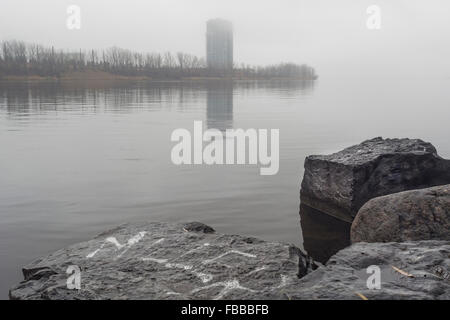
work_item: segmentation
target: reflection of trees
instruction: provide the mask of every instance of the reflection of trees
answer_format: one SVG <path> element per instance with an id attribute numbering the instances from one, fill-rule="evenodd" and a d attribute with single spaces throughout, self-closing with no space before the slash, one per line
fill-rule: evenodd
<path id="1" fill-rule="evenodd" d="M 234 87 L 236 88 L 250 90 L 254 91 L 259 90 L 271 91 L 278 94 L 283 93 L 291 95 L 298 95 L 296 94 L 304 95 L 308 95 L 312 93 L 314 89 L 315 83 L 314 81 L 306 80 L 283 80 L 270 80 L 248 81 L 236 81 Z"/>
<path id="2" fill-rule="evenodd" d="M 174 108 L 179 111 L 187 111 L 206 107 L 207 126 L 211 128 L 224 129 L 232 127 L 233 119 L 233 92 L 239 91 L 244 94 L 258 94 L 259 90 L 272 93 L 275 97 L 308 95 L 314 90 L 313 81 L 236 81 L 217 80 L 213 81 L 173 82 L 136 82 L 130 81 L 92 82 L 57 82 L 3 83 L 0 87 L 0 105 L 11 114 L 17 113 L 25 116 L 29 113 L 40 113 L 48 111 L 73 111 L 78 107 L 77 111 L 94 113 L 99 111 L 120 113 L 137 111 L 141 109 L 156 110 Z"/>
<path id="3" fill-rule="evenodd" d="M 178 84 L 156 83 L 109 82 L 102 84 L 86 84 L 78 83 L 37 83 L 21 84 L 13 83 L 2 85 L 0 89 L 0 105 L 4 106 L 10 114 L 18 113 L 22 114 L 51 111 L 72 111 L 76 108 L 83 112 L 95 112 L 99 111 L 108 112 L 133 112 L 146 107 L 155 110 L 174 105 L 183 110 L 185 102 L 199 101 L 204 99 L 204 94 L 194 86 Z"/>

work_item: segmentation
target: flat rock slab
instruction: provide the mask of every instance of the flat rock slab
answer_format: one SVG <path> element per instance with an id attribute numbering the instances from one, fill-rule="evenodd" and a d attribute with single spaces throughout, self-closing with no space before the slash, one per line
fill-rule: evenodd
<path id="1" fill-rule="evenodd" d="M 351 242 L 400 242 L 418 240 L 428 240 L 437 239 L 450 241 L 450 185 L 445 185 L 429 188 L 402 192 L 372 199 L 367 202 L 359 211 L 352 224 L 351 231 Z"/>
<path id="2" fill-rule="evenodd" d="M 398 243 L 358 243 L 340 251 L 329 260 L 326 265 L 308 274 L 300 280 L 296 287 L 290 286 L 284 291 L 293 299 L 362 299 L 366 298 L 370 300 L 413 299 L 439 299 L 446 300 L 450 299 L 450 241 L 425 241 Z M 369 289 L 367 285 L 368 278 L 373 275 L 373 270 L 369 274 L 367 267 L 376 266 L 380 271 L 380 289 Z"/>
<path id="3" fill-rule="evenodd" d="M 298 274 L 303 275 L 311 271 L 314 263 L 297 248 L 288 244 L 268 242 L 251 237 L 218 234 L 210 227 L 200 223 L 178 224 L 155 223 L 127 224 L 102 234 L 92 240 L 74 245 L 37 260 L 23 269 L 24 281 L 10 290 L 10 299 L 288 299 L 283 290 L 288 286 L 299 282 Z M 67 280 L 70 275 L 66 273 L 70 266 L 76 266 L 80 268 L 81 290 L 67 289 Z"/>
<path id="4" fill-rule="evenodd" d="M 438 185 L 450 184 L 450 161 L 439 157 L 435 148 L 431 144 L 418 139 L 383 139 L 379 137 L 361 143 L 330 155 L 318 155 L 308 156 L 305 161 L 305 171 L 301 189 L 301 197 L 302 203 L 348 222 L 352 222 L 359 209 L 369 200 L 376 197 L 408 190 L 431 187 Z"/>

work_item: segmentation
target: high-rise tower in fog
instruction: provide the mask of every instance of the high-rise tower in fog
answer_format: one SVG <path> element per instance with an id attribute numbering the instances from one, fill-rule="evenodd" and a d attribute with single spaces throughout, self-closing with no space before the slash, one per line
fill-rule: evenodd
<path id="1" fill-rule="evenodd" d="M 226 69 L 231 70 L 233 67 L 233 31 L 231 22 L 220 19 L 207 20 L 206 46 L 207 50 L 206 54 L 207 58 L 207 64 L 209 68 L 218 69 Z"/>

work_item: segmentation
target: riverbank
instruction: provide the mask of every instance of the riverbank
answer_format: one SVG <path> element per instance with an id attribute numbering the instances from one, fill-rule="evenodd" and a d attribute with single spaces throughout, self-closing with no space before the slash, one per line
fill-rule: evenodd
<path id="1" fill-rule="evenodd" d="M 65 73 L 58 77 L 47 77 L 36 75 L 8 75 L 0 76 L 0 83 L 53 83 L 90 82 L 120 82 L 124 81 L 139 82 L 197 82 L 218 81 L 223 80 L 227 81 L 232 80 L 241 80 L 248 81 L 252 80 L 263 81 L 313 81 L 316 79 L 306 79 L 290 77 L 254 77 L 232 76 L 225 76 L 221 77 L 215 76 L 210 76 L 194 77 L 190 76 L 172 77 L 158 77 L 136 76 L 126 76 L 95 70 L 82 71 Z"/>

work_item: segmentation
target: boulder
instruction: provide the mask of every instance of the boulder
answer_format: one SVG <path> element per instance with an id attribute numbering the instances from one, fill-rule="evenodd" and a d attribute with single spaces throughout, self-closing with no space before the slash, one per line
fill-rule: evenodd
<path id="1" fill-rule="evenodd" d="M 446 240 L 450 240 L 450 185 L 446 185 L 429 188 L 402 192 L 372 199 L 365 204 L 359 211 L 352 224 L 351 231 L 351 242 L 401 242 L 415 240 L 430 240 L 435 239 Z"/>
<path id="2" fill-rule="evenodd" d="M 283 291 L 292 299 L 330 299 L 334 300 L 349 299 L 388 300 L 404 299 L 408 300 L 415 299 L 427 299 L 446 300 L 450 299 L 450 241 L 425 241 L 398 243 L 358 243 L 340 251 L 329 260 L 326 265 L 315 270 L 299 280 L 298 287 L 289 286 Z M 378 273 L 380 277 L 380 285 L 378 290 L 375 278 Z"/>
<path id="3" fill-rule="evenodd" d="M 418 139 L 385 139 L 378 137 L 361 143 L 330 155 L 318 155 L 308 156 L 305 161 L 305 170 L 301 188 L 301 199 L 302 203 L 350 223 L 364 203 L 373 198 L 397 192 L 446 184 L 450 184 L 450 160 L 444 159 L 437 155 L 436 149 L 431 144 Z"/>
<path id="4" fill-rule="evenodd" d="M 24 281 L 10 290 L 10 299 L 288 299 L 282 289 L 298 282 L 299 278 L 314 270 L 318 266 L 296 247 L 288 244 L 269 242 L 250 237 L 216 233 L 212 228 L 199 222 L 184 224 L 150 223 L 124 225 L 100 235 L 94 239 L 65 248 L 35 261 L 23 269 Z M 79 270 L 80 289 L 69 289 L 67 283 L 74 285 L 75 270 Z"/>
<path id="5" fill-rule="evenodd" d="M 257 299 L 360 299 L 364 297 L 371 299 L 450 299 L 450 241 L 426 241 L 399 243 L 358 243 L 340 251 L 329 260 L 325 266 L 316 263 L 294 246 L 288 244 L 269 242 L 251 237 L 216 233 L 211 227 L 196 222 L 187 224 L 149 223 L 123 225 L 100 235 L 92 240 L 71 246 L 39 259 L 23 268 L 24 280 L 10 290 L 10 299 L 234 299 L 238 300 Z M 367 282 L 370 275 L 367 268 L 374 265 L 380 268 L 381 289 L 368 289 Z M 68 284 L 75 285 L 78 270 L 80 288 L 69 289 Z"/>

